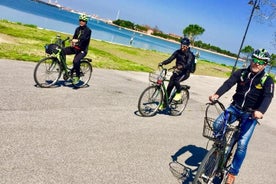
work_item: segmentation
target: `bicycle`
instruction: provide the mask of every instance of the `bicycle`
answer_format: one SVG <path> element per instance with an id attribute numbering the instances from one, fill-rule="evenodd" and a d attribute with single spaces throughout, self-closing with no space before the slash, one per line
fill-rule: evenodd
<path id="1" fill-rule="evenodd" d="M 211 148 L 205 156 L 200 165 L 194 179 L 193 184 L 210 184 L 215 182 L 224 183 L 226 182 L 227 175 L 234 156 L 235 152 L 237 148 L 237 144 L 240 130 L 241 120 L 239 119 L 233 124 L 228 124 L 228 120 L 231 115 L 230 112 L 226 111 L 224 105 L 220 101 L 216 100 L 214 102 L 208 103 L 205 112 L 203 131 L 203 136 L 214 142 Z M 212 106 L 216 106 L 216 110 L 220 108 L 223 113 L 224 111 L 224 119 L 223 124 L 220 130 L 216 134 L 213 130 L 213 124 L 215 119 L 210 117 L 208 114 Z M 247 113 L 251 113 L 254 111 L 250 111 Z"/>
<path id="2" fill-rule="evenodd" d="M 138 110 L 141 115 L 145 117 L 147 117 L 154 116 L 158 111 L 160 106 L 163 102 L 168 105 L 166 106 L 169 108 L 170 112 L 171 115 L 176 116 L 181 115 L 184 110 L 185 109 L 189 99 L 189 92 L 190 86 L 186 85 L 181 85 L 181 94 L 182 98 L 181 99 L 177 101 L 173 99 L 176 93 L 176 88 L 174 87 L 172 91 L 170 96 L 168 96 L 165 83 L 169 81 L 166 77 L 167 76 L 167 72 L 173 70 L 174 68 L 167 69 L 162 66 L 160 66 L 161 69 L 159 73 L 149 73 L 149 76 L 150 86 L 145 89 L 141 94 L 139 98 L 138 105 Z"/>
<path id="3" fill-rule="evenodd" d="M 74 74 L 72 71 L 72 67 L 69 67 L 66 62 L 65 58 L 62 56 L 61 51 L 65 46 L 65 42 L 69 40 L 70 38 L 69 37 L 63 40 L 58 36 L 57 35 L 55 43 L 47 44 L 45 46 L 46 57 L 40 60 L 35 67 L 33 77 L 34 75 L 34 80 L 38 86 L 42 87 L 43 88 L 48 88 L 55 85 L 60 78 L 63 72 L 63 79 L 66 81 L 71 81 L 72 85 L 77 88 L 81 88 L 86 86 L 88 83 L 91 77 L 93 69 L 91 64 L 92 60 L 93 59 L 87 58 L 83 58 L 80 62 L 80 79 L 79 83 L 75 84 L 72 83 L 72 78 Z"/>

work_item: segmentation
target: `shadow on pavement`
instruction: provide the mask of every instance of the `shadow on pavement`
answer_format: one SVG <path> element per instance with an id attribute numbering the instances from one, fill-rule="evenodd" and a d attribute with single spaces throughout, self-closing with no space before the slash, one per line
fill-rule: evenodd
<path id="1" fill-rule="evenodd" d="M 170 163 L 170 169 L 173 175 L 183 184 L 188 184 L 192 182 L 198 168 L 205 155 L 207 154 L 208 150 L 207 150 L 204 148 L 198 147 L 194 145 L 189 145 L 181 148 L 175 153 L 172 155 L 171 156 L 172 160 L 174 163 L 175 164 Z M 191 155 L 182 163 L 178 161 L 178 157 L 182 155 L 184 156 L 187 155 Z M 176 172 L 173 171 L 178 170 L 179 174 L 179 175 L 183 176 L 182 178 L 178 177 L 177 176 Z M 181 168 L 183 169 L 178 169 Z M 194 168 L 196 169 L 191 169 Z M 185 174 L 185 178 L 184 176 Z"/>

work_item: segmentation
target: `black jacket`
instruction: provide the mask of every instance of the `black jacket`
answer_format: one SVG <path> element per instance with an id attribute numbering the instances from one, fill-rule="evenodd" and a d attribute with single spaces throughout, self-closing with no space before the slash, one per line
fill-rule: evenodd
<path id="1" fill-rule="evenodd" d="M 250 71 L 250 66 L 246 69 L 240 69 L 234 72 L 223 84 L 215 93 L 221 96 L 237 83 L 236 91 L 233 97 L 233 104 L 238 106 L 244 109 L 248 109 L 249 108 L 260 111 L 264 114 L 268 108 L 274 95 L 274 84 L 273 79 L 268 75 L 264 83 L 265 84 L 261 84 L 261 79 L 266 74 L 264 70 L 259 73 L 255 74 Z"/>
<path id="2" fill-rule="evenodd" d="M 193 53 L 190 50 L 189 48 L 188 50 L 184 52 L 180 49 L 178 50 L 177 50 L 166 60 L 161 63 L 165 65 L 171 63 L 175 58 L 176 60 L 176 67 L 181 68 L 183 69 L 181 70 L 189 70 L 193 61 L 192 62 L 193 58 L 193 54 L 192 56 Z"/>
<path id="3" fill-rule="evenodd" d="M 78 45 L 78 46 L 80 49 L 80 51 L 84 51 L 87 52 L 88 50 L 88 48 L 91 36 L 91 32 L 90 28 L 85 25 L 86 26 L 81 26 L 77 27 L 74 34 L 73 39 L 77 39 L 79 40 Z"/>

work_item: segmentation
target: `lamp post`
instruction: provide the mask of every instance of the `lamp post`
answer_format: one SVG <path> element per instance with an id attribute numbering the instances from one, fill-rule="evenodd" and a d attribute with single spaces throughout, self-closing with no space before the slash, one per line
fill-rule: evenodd
<path id="1" fill-rule="evenodd" d="M 254 0 L 254 3 L 253 0 L 250 0 L 248 4 L 251 5 L 253 5 L 249 20 L 244 34 L 239 50 L 235 63 L 232 70 L 232 74 L 235 71 L 238 60 L 242 49 L 245 38 L 250 24 L 255 9 L 260 9 L 259 4 L 259 2 L 257 5 L 257 2 L 261 1 L 259 0 Z"/>

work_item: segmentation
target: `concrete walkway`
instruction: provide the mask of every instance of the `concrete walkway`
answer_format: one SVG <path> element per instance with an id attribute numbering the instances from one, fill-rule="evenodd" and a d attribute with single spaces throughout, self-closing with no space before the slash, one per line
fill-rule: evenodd
<path id="1" fill-rule="evenodd" d="M 169 164 L 171 160 L 171 155 L 178 155 L 178 161 L 193 171 L 185 183 L 192 181 L 192 175 L 206 152 L 206 139 L 201 136 L 205 106 L 209 96 L 221 85 L 224 80 L 219 78 L 192 75 L 186 83 L 191 86 L 190 93 L 191 98 L 183 115 L 176 117 L 160 114 L 150 118 L 140 117 L 137 113 L 137 103 L 140 94 L 148 84 L 148 74 L 139 72 L 125 72 L 113 70 L 94 69 L 89 88 L 75 90 L 61 82 L 56 88 L 44 89 L 36 87 L 33 78 L 34 63 L 6 60 L 0 59 L 0 66 L 1 70 L 0 77 L 1 84 L 0 97 L 0 179 L 0 184 L 69 184 L 174 184 L 178 183 L 169 170 Z M 275 98 L 272 104 L 261 123 L 257 128 L 249 146 L 248 154 L 236 183 L 252 184 L 275 183 L 274 177 L 276 166 L 275 148 L 276 138 L 276 111 Z M 226 105 L 230 103 L 232 92 L 222 97 Z"/>

